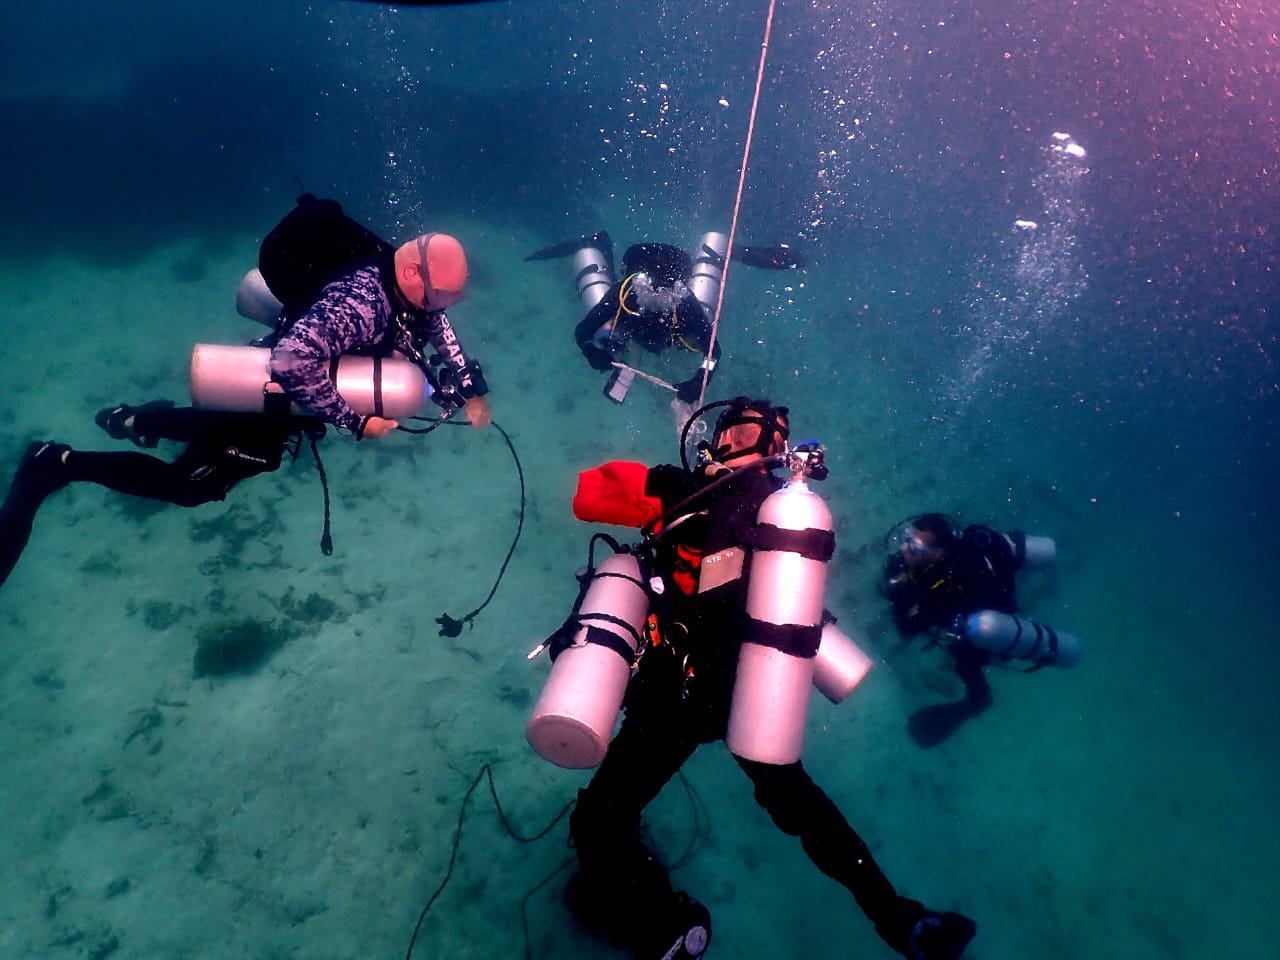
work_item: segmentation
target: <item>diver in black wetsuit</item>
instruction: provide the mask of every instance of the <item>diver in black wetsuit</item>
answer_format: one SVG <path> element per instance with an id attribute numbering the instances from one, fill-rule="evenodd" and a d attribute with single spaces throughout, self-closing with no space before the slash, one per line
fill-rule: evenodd
<path id="1" fill-rule="evenodd" d="M 698 370 L 688 379 L 676 385 L 679 398 L 687 402 L 696 401 L 701 390 L 704 369 L 712 373 L 721 358 L 720 343 L 711 344 L 711 321 L 687 285 L 692 264 L 687 252 L 664 242 L 633 245 L 624 254 L 624 280 L 614 284 L 575 329 L 575 342 L 594 370 L 610 371 L 616 354 L 622 353 L 633 342 L 656 354 L 672 346 L 680 346 L 704 356 Z"/>
<path id="2" fill-rule="evenodd" d="M 744 397 L 732 401 L 716 423 L 709 460 L 691 472 L 671 464 L 649 468 L 637 463 L 613 462 L 582 474 L 574 501 L 575 516 L 584 520 L 647 528 L 682 503 L 689 513 L 667 520 L 653 550 L 649 573 L 662 579 L 653 607 L 662 641 L 649 645 L 626 691 L 625 717 L 597 772 L 579 796 L 569 828 L 582 870 L 570 886 L 568 902 L 584 925 L 642 960 L 700 957 L 711 935 L 708 910 L 686 894 L 673 891 L 665 871 L 636 834 L 642 811 L 700 746 L 725 737 L 741 644 L 750 631 L 746 608 L 746 559 L 734 574 L 717 565 L 715 578 L 703 577 L 705 556 L 742 556 L 762 502 L 782 485 L 760 461 L 781 450 L 789 429 L 787 409 Z M 815 866 L 847 889 L 889 947 L 912 960 L 956 960 L 974 935 L 975 923 L 958 913 L 937 913 L 899 894 L 875 861 L 868 847 L 801 763 L 773 764 L 734 757 L 754 786 L 756 799 L 783 832 L 797 837 Z M 733 469 L 746 468 L 700 499 L 688 499 Z"/>
<path id="3" fill-rule="evenodd" d="M 99 411 L 95 421 L 115 439 L 128 439 L 141 448 L 154 448 L 159 438 L 188 444 L 172 463 L 150 455 L 134 452 L 89 452 L 52 442 L 35 442 L 28 446 L 0 511 L 0 586 L 7 580 L 28 542 L 36 514 L 47 497 L 74 481 L 95 483 L 121 493 L 192 507 L 223 499 L 237 483 L 280 467 L 284 453 L 305 434 L 315 439 L 324 434 L 323 422 L 315 418 L 177 408 L 169 401 L 153 401 L 138 407 L 120 406 Z"/>
<path id="4" fill-rule="evenodd" d="M 576 255 L 583 260 L 575 263 L 579 296 L 587 312 L 575 330 L 575 341 L 593 369 L 614 373 L 604 392 L 620 403 L 626 392 L 613 389 L 619 375 L 614 363 L 634 343 L 655 354 L 677 345 L 702 356 L 697 369 L 688 379 L 674 385 L 680 400 L 693 404 L 702 394 L 704 379 L 709 383 L 721 356 L 720 343 L 712 341 L 712 323 L 725 263 L 726 239 L 722 233 L 705 235 L 694 258 L 678 246 L 650 241 L 630 246 L 623 255 L 623 279 L 615 280 L 613 245 L 608 233 L 601 231 L 592 236 L 547 247 L 527 256 L 528 261 Z M 795 269 L 802 265 L 795 251 L 786 245 L 767 247 L 735 246 L 733 260 L 767 269 Z"/>
<path id="5" fill-rule="evenodd" d="M 1014 575 L 1026 558 L 1026 536 L 1016 531 L 1008 537 L 990 527 L 974 524 L 959 532 L 949 517 L 940 513 L 925 513 L 903 525 L 897 551 L 885 559 L 881 588 L 889 599 L 894 623 L 903 636 L 931 631 L 944 638 L 965 691 L 961 701 L 929 706 L 915 712 L 909 720 L 909 731 L 918 745 L 931 748 L 946 739 L 965 721 L 985 711 L 994 701 L 983 669 L 997 659 L 990 651 L 963 642 L 956 624 L 968 614 L 981 610 L 1018 613 Z"/>

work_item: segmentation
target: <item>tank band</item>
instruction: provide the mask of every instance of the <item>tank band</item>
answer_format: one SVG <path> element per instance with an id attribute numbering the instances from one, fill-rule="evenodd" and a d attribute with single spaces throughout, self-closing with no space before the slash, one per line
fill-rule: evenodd
<path id="1" fill-rule="evenodd" d="M 745 544 L 760 549 L 796 553 L 808 559 L 827 563 L 834 554 L 835 540 L 833 531 L 811 528 L 800 530 L 789 530 L 770 524 L 757 524 L 740 533 L 740 538 Z"/>
<path id="2" fill-rule="evenodd" d="M 1007 657 L 1012 656 L 1012 651 L 1020 644 L 1024 629 L 1024 622 L 1021 617 L 1011 616 L 1016 628 L 1010 641 L 1004 649 L 995 652 L 1000 656 Z M 1031 621 L 1027 621 L 1033 625 L 1038 626 Z"/>
<path id="3" fill-rule="evenodd" d="M 575 277 L 575 282 L 581 292 L 584 279 L 594 276 L 598 278 L 592 280 L 586 287 L 600 285 L 611 286 L 612 282 L 609 277 L 606 267 L 598 263 L 593 262 L 580 269 Z"/>
<path id="4" fill-rule="evenodd" d="M 804 659 L 810 659 L 816 656 L 821 641 L 822 625 L 809 626 L 789 624 L 785 625 L 774 624 L 751 618 L 748 633 L 748 641 L 772 648 L 788 655 Z"/>
<path id="5" fill-rule="evenodd" d="M 1035 628 L 1035 643 L 1021 658 L 1042 664 L 1050 664 L 1056 662 L 1059 648 L 1058 634 L 1050 627 L 1016 616 L 1012 618 L 1017 626 L 1014 636 L 1005 648 L 997 652 L 999 656 L 1010 657 L 1015 655 L 1011 653 L 1020 644 L 1024 631 L 1024 624 Z"/>
<path id="6" fill-rule="evenodd" d="M 381 356 L 376 355 L 371 358 L 373 367 L 372 374 L 372 387 L 373 415 L 382 418 L 385 414 L 383 399 L 383 360 Z M 337 383 L 341 354 L 330 357 L 329 370 L 330 380 L 335 384 Z"/>
<path id="7" fill-rule="evenodd" d="M 1013 546 L 1015 569 L 1021 567 L 1024 563 L 1027 557 L 1026 536 L 1025 531 L 1015 530 L 1006 535 Z"/>
<path id="8" fill-rule="evenodd" d="M 622 639 L 615 634 L 602 628 L 587 623 L 586 643 L 600 645 L 618 654 L 629 665 L 634 662 L 636 656 L 635 650 Z M 587 615 L 592 619 L 604 620 L 618 626 L 624 627 L 639 642 L 639 635 L 632 625 L 623 620 L 607 615 L 598 613 Z"/>
<path id="9" fill-rule="evenodd" d="M 290 415 L 292 403 L 287 394 L 274 390 L 266 389 L 264 384 L 263 399 L 263 411 L 265 415 L 276 417 L 286 417 Z"/>
<path id="10" fill-rule="evenodd" d="M 707 244 L 703 243 L 700 248 L 698 256 L 694 258 L 693 263 L 696 267 L 703 264 L 709 264 L 718 270 L 722 269 L 724 262 L 724 256 L 718 251 Z M 695 269 L 695 275 L 698 273 Z"/>

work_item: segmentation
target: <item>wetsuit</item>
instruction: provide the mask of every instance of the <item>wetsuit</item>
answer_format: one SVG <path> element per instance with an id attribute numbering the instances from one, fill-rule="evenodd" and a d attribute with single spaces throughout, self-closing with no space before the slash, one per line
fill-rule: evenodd
<path id="1" fill-rule="evenodd" d="M 416 349 L 424 351 L 427 344 L 441 357 L 459 396 L 464 400 L 488 393 L 478 364 L 467 356 L 445 312 L 405 311 L 393 306 L 383 279 L 386 268 L 367 264 L 325 287 L 319 300 L 292 322 L 273 348 L 270 361 L 271 376 L 282 385 L 290 398 L 313 414 L 347 432 L 359 435 L 367 418 L 355 412 L 338 393 L 330 376 L 330 361 L 347 352 L 375 352 L 388 354 L 399 345 L 395 343 L 397 315 L 402 319 Z"/>
<path id="2" fill-rule="evenodd" d="M 278 469 L 289 441 L 306 431 L 323 429 L 318 419 L 249 413 L 233 413 L 191 408 L 139 408 L 133 415 L 133 432 L 143 438 L 185 442 L 187 446 L 172 463 L 138 452 L 97 452 L 73 450 L 66 459 L 67 479 L 71 482 L 92 482 L 121 493 L 159 500 L 186 507 L 223 500 L 234 485 L 259 474 Z"/>
<path id="3" fill-rule="evenodd" d="M 642 812 L 700 745 L 724 738 L 745 623 L 746 574 L 703 593 L 697 592 L 699 558 L 740 543 L 738 533 L 754 522 L 760 504 L 781 482 L 761 470 L 743 473 L 715 491 L 660 542 L 653 562 L 666 587 L 656 603 L 662 642 L 647 649 L 626 692 L 624 720 L 599 769 L 580 795 L 570 821 L 571 837 L 582 867 L 573 903 L 583 921 L 642 958 L 661 956 L 664 914 L 678 908 L 664 871 L 636 835 Z M 911 940 L 926 912 L 920 903 L 898 895 L 863 841 L 800 763 L 773 765 L 735 758 L 754 786 L 756 799 L 783 832 L 800 838 L 805 853 L 820 870 L 847 888 L 885 941 L 906 956 L 955 957 L 973 932 L 968 919 L 950 913 L 938 945 L 918 944 L 913 954 Z M 670 465 L 644 470 L 640 464 L 614 464 L 583 474 L 574 506 L 578 518 L 640 526 L 697 490 L 704 481 Z M 643 496 L 601 496 L 610 484 L 601 475 L 643 484 Z"/>
<path id="4" fill-rule="evenodd" d="M 29 540 L 35 516 L 46 497 L 71 482 L 92 482 L 121 493 L 192 507 L 224 498 L 231 488 L 245 479 L 278 469 L 289 441 L 306 431 L 323 429 L 315 418 L 276 417 L 263 414 L 218 412 L 153 403 L 132 411 L 132 433 L 151 447 L 158 438 L 188 443 L 173 463 L 139 452 L 97 452 L 73 450 L 59 446 L 38 463 L 24 462 L 0 508 L 0 585 L 7 579 Z"/>

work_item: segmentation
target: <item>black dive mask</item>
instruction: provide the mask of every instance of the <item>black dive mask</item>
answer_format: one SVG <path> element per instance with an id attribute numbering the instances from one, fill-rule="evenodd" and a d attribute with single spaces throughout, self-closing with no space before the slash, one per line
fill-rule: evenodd
<path id="1" fill-rule="evenodd" d="M 686 470 L 691 469 L 686 455 L 688 435 L 694 423 L 711 410 L 722 407 L 726 408 L 716 421 L 712 433 L 713 438 L 719 438 L 730 428 L 744 424 L 758 424 L 762 427 L 760 435 L 753 447 L 735 452 L 727 445 L 714 446 L 706 441 L 697 444 L 698 458 L 697 466 L 704 466 L 714 461 L 731 466 L 731 461 L 753 454 L 768 456 L 776 434 L 784 441 L 789 437 L 789 428 L 783 421 L 788 417 L 788 408 L 741 396 L 729 400 L 713 402 L 693 412 L 687 421 L 681 435 L 681 448 L 682 462 Z"/>

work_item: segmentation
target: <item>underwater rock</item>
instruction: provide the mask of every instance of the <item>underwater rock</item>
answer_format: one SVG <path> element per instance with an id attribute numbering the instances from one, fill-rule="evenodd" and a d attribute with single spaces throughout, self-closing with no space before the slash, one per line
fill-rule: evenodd
<path id="1" fill-rule="evenodd" d="M 263 622 L 247 618 L 230 621 L 218 621 L 201 626 L 197 634 L 197 648 L 194 656 L 193 673 L 194 678 L 232 674 L 252 674 L 293 637 L 292 630 L 275 626 L 274 622 Z"/>

